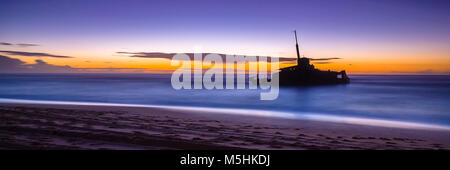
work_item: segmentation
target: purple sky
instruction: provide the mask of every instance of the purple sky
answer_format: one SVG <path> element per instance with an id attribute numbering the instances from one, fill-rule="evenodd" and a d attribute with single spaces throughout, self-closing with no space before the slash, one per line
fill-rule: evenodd
<path id="1" fill-rule="evenodd" d="M 192 52 L 193 48 L 200 47 L 207 52 L 251 54 L 256 55 L 278 55 L 294 57 L 292 30 L 297 29 L 301 37 L 301 49 L 303 53 L 314 58 L 337 56 L 351 61 L 368 60 L 388 54 L 404 54 L 413 59 L 419 58 L 425 54 L 434 53 L 432 59 L 449 62 L 445 57 L 449 52 L 448 47 L 450 43 L 450 1 L 426 0 L 360 0 L 276 1 L 229 1 L 208 0 L 202 1 L 183 1 L 167 0 L 163 1 L 135 0 L 2 0 L 0 7 L 0 42 L 17 43 L 30 43 L 42 45 L 32 52 L 57 53 L 61 55 L 106 57 L 118 51 L 143 52 Z M 416 57 L 409 53 L 418 53 Z M 4 50 L 13 50 L 4 48 L 0 46 Z"/>

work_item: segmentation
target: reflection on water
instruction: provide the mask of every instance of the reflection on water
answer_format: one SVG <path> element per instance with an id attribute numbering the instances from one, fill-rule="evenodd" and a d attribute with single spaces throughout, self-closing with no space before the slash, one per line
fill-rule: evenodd
<path id="1" fill-rule="evenodd" d="M 345 85 L 310 87 L 281 87 L 278 99 L 273 101 L 259 101 L 260 90 L 173 90 L 170 83 L 170 75 L 117 74 L 5 74 L 0 76 L 0 98 L 40 100 L 68 101 L 136 104 L 212 107 L 223 108 L 269 110 L 287 112 L 297 114 L 314 113 L 325 115 L 396 120 L 431 123 L 435 124 L 450 125 L 450 76 L 351 76 L 351 84 Z"/>

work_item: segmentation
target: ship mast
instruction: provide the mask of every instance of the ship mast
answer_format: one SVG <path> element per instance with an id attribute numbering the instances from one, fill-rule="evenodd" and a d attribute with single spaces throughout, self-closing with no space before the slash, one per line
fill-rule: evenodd
<path id="1" fill-rule="evenodd" d="M 297 38 L 296 30 L 294 30 L 295 38 L 296 42 L 296 46 L 297 58 L 297 63 L 299 67 L 300 65 L 300 55 L 298 43 Z"/>

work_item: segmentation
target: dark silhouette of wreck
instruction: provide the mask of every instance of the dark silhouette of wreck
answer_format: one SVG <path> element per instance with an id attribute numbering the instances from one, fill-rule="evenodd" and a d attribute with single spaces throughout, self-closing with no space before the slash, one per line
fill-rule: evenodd
<path id="1" fill-rule="evenodd" d="M 279 74 L 280 85 L 285 86 L 291 86 L 314 85 L 319 85 L 342 84 L 346 84 L 350 82 L 345 70 L 339 72 L 335 71 L 322 71 L 315 68 L 314 65 L 310 64 L 310 59 L 305 57 L 300 57 L 300 54 L 297 40 L 297 36 L 296 31 L 294 31 L 295 35 L 296 42 L 297 58 L 297 65 L 280 69 L 280 72 L 274 74 Z"/>

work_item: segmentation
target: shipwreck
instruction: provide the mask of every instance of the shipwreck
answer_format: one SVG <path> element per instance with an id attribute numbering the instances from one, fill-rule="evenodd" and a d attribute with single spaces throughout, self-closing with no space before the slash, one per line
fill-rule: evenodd
<path id="1" fill-rule="evenodd" d="M 322 85 L 343 84 L 349 84 L 350 80 L 347 75 L 345 70 L 339 71 L 323 71 L 315 68 L 313 64 L 310 64 L 310 58 L 300 57 L 300 53 L 298 43 L 296 31 L 294 31 L 296 43 L 297 61 L 297 65 L 285 68 L 281 68 L 279 72 L 274 74 L 279 74 L 279 80 L 281 86 L 297 86 L 318 85 Z"/>

